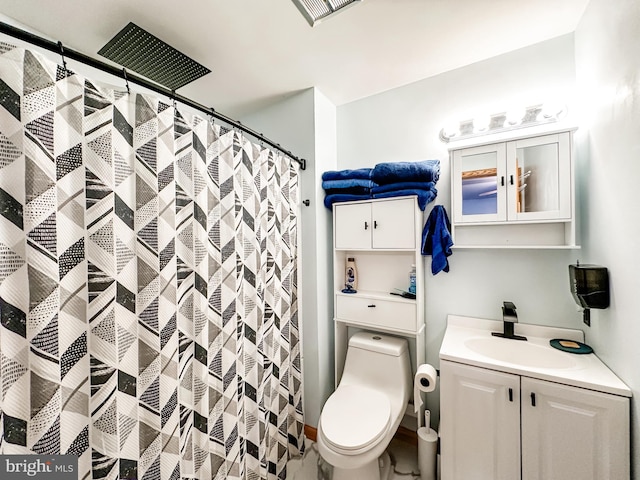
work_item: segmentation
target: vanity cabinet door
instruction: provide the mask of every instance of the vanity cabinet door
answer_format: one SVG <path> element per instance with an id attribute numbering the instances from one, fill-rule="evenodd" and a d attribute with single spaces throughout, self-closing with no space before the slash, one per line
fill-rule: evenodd
<path id="1" fill-rule="evenodd" d="M 512 480 L 520 478 L 520 376 L 494 371 L 443 360 L 440 364 L 441 378 L 441 424 L 440 422 L 442 480 Z"/>
<path id="2" fill-rule="evenodd" d="M 505 143 L 494 144 L 462 149 L 453 152 L 452 163 L 453 198 L 454 222 L 493 222 L 506 220 L 506 184 Z"/>
<path id="3" fill-rule="evenodd" d="M 630 475 L 629 464 L 630 449 L 629 428 L 629 399 L 624 397 L 523 377 L 522 384 L 522 480 L 564 480 L 568 479 L 595 480 L 599 479 L 618 480 L 628 480 Z"/>

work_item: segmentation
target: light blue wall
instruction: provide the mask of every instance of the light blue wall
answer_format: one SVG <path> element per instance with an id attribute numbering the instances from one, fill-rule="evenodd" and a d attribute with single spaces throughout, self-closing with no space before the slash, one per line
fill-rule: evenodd
<path id="1" fill-rule="evenodd" d="M 243 123 L 285 146 L 295 155 L 307 159 L 307 169 L 300 172 L 301 198 L 310 200 L 310 206 L 301 206 L 299 231 L 301 248 L 299 253 L 301 277 L 299 281 L 300 315 L 302 322 L 303 352 L 303 376 L 305 423 L 316 427 L 322 406 L 334 388 L 333 331 L 332 315 L 333 299 L 331 284 L 332 273 L 332 221 L 330 213 L 322 204 L 324 196 L 320 181 L 322 171 L 336 168 L 336 108 L 318 89 L 308 89 L 291 96 L 273 106 L 243 118 Z"/>
<path id="2" fill-rule="evenodd" d="M 633 390 L 632 415 L 632 478 L 640 478 L 640 349 L 637 344 L 640 337 L 640 321 L 637 302 L 640 291 L 640 277 L 637 270 L 640 265 L 640 206 L 638 183 L 640 176 L 640 3 L 636 0 L 591 0 L 576 32 L 576 66 L 578 86 L 582 97 L 584 131 L 579 137 L 581 171 L 578 182 L 581 189 L 583 252 L 584 261 L 606 266 L 609 270 L 611 293 L 611 307 L 605 310 L 593 311 L 591 328 L 587 329 L 586 337 L 600 358 L 622 378 Z"/>
<path id="3" fill-rule="evenodd" d="M 566 35 L 354 102 L 338 107 L 338 167 L 345 168 L 371 166 L 383 161 L 412 161 L 435 158 L 442 160 L 436 203 L 444 205 L 450 213 L 450 173 L 447 145 L 440 142 L 437 132 L 451 119 L 461 120 L 473 117 L 475 112 L 497 113 L 514 106 L 526 107 L 558 96 L 572 104 L 572 93 L 575 89 L 574 46 L 573 35 Z M 502 301 L 512 301 L 517 305 L 520 322 L 581 329 L 583 325 L 569 290 L 568 265 L 581 256 L 580 250 L 455 250 L 450 259 L 450 273 L 430 274 L 430 257 L 425 258 L 426 335 L 427 361 L 438 368 L 438 354 L 448 314 L 455 314 L 500 319 Z M 438 392 L 427 396 L 427 404 L 434 414 L 432 425 L 437 426 L 439 409 Z"/>

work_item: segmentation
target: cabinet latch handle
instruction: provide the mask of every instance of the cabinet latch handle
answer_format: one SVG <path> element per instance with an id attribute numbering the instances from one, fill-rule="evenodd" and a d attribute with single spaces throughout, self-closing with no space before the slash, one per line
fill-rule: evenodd
<path id="1" fill-rule="evenodd" d="M 367 224 L 369 223 L 365 221 L 364 224 L 364 229 L 367 230 L 369 225 Z"/>
<path id="2" fill-rule="evenodd" d="M 531 404 L 534 408 L 536 405 L 536 396 L 534 392 L 532 392 L 531 395 Z"/>
<path id="3" fill-rule="evenodd" d="M 374 308 L 377 306 L 374 304 L 370 304 L 369 303 L 368 308 Z"/>
<path id="4" fill-rule="evenodd" d="M 501 176 L 501 186 L 505 186 L 505 180 L 504 176 Z"/>
<path id="5" fill-rule="evenodd" d="M 513 185 L 514 185 L 514 176 L 512 175 L 510 175 L 510 184 Z"/>
<path id="6" fill-rule="evenodd" d="M 378 228 L 377 227 L 377 221 L 374 220 L 374 224 L 372 225 L 374 225 L 374 229 Z"/>
<path id="7" fill-rule="evenodd" d="M 508 390 L 508 397 L 510 402 L 513 402 L 513 390 L 514 389 L 510 388 Z"/>

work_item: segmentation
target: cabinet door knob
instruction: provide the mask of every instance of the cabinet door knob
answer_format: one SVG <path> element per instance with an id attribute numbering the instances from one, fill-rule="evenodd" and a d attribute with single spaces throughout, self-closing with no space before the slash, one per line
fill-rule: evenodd
<path id="1" fill-rule="evenodd" d="M 513 390 L 514 389 L 510 388 L 508 390 L 508 397 L 510 402 L 513 402 Z"/>
<path id="2" fill-rule="evenodd" d="M 531 404 L 534 408 L 536 405 L 536 396 L 534 392 L 532 392 L 531 395 Z"/>
<path id="3" fill-rule="evenodd" d="M 369 303 L 368 308 L 374 308 L 377 306 L 374 304 L 370 304 Z"/>

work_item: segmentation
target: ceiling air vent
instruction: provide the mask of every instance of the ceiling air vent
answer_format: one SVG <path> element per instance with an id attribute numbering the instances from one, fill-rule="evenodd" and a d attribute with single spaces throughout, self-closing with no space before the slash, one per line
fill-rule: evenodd
<path id="1" fill-rule="evenodd" d="M 102 56 L 173 91 L 211 72 L 210 70 L 140 27 L 130 22 L 104 46 L 97 52 Z"/>
<path id="2" fill-rule="evenodd" d="M 362 0 L 293 0 L 294 3 L 312 27 L 317 23 L 341 11 L 346 7 L 359 3 Z"/>

